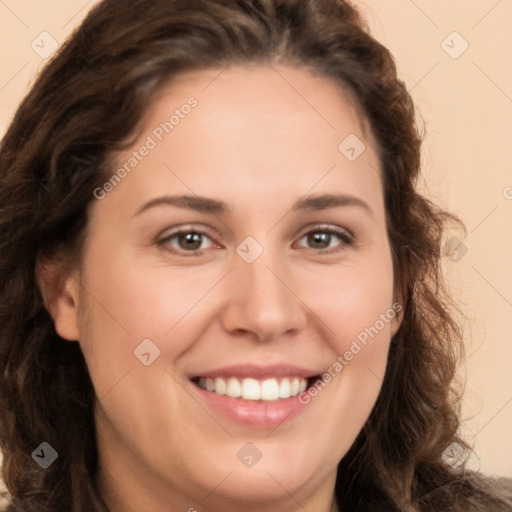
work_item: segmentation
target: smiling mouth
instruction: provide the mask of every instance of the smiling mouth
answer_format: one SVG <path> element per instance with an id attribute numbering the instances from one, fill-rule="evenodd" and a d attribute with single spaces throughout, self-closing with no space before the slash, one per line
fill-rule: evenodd
<path id="1" fill-rule="evenodd" d="M 233 376 L 228 378 L 220 377 L 196 377 L 191 379 L 193 383 L 202 389 L 219 395 L 251 401 L 275 401 L 294 397 L 307 390 L 314 382 L 318 377 L 307 378 L 294 376 L 269 378 L 261 380 L 253 378 L 242 378 Z"/>

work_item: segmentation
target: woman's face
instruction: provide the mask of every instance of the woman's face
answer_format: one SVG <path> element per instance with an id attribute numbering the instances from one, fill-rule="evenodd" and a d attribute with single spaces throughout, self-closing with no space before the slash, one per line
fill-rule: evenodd
<path id="1" fill-rule="evenodd" d="M 137 142 L 120 156 L 104 188 L 95 191 L 82 267 L 68 279 L 55 324 L 62 337 L 79 340 L 97 393 L 96 419 L 100 460 L 99 484 L 112 511 L 151 510 L 328 510 L 338 463 L 355 440 L 376 401 L 384 375 L 390 339 L 399 324 L 394 306 L 392 261 L 386 228 L 380 166 L 373 139 L 362 125 L 361 118 L 329 80 L 285 67 L 233 68 L 186 73 L 161 92 L 149 110 Z"/>

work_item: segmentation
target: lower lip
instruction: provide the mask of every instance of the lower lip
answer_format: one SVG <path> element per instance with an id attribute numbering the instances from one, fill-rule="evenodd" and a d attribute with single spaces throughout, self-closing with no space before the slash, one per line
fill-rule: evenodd
<path id="1" fill-rule="evenodd" d="M 285 399 L 281 399 L 274 401 L 250 401 L 239 398 L 234 398 L 205 390 L 191 382 L 191 384 L 210 408 L 220 412 L 223 416 L 236 423 L 252 426 L 263 427 L 276 427 L 290 421 L 306 409 L 306 406 L 299 401 L 299 395 Z"/>

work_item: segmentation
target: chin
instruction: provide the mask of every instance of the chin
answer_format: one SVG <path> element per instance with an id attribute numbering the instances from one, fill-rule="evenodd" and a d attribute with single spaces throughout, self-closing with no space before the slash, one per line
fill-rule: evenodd
<path id="1" fill-rule="evenodd" d="M 297 457 L 298 446 L 295 450 L 277 448 L 273 450 L 271 446 L 261 446 L 262 456 L 252 467 L 246 467 L 235 455 L 234 462 L 227 467 L 218 467 L 212 471 L 214 475 L 226 475 L 225 481 L 220 485 L 215 494 L 224 494 L 226 499 L 262 504 L 268 502 L 284 499 L 289 499 L 289 493 L 295 496 L 300 494 L 318 478 L 325 479 L 330 467 L 313 460 L 305 461 L 303 456 Z"/>

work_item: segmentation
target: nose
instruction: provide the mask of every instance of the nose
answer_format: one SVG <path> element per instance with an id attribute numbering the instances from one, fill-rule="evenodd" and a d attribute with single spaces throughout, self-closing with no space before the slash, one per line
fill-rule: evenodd
<path id="1" fill-rule="evenodd" d="M 249 263 L 237 257 L 234 268 L 225 284 L 228 289 L 226 295 L 226 301 L 222 310 L 222 322 L 225 329 L 233 334 L 242 334 L 251 335 L 261 341 L 269 341 L 280 336 L 293 334 L 301 330 L 305 325 L 307 318 L 305 304 L 294 291 L 295 286 L 288 266 L 277 257 L 271 257 L 264 253 L 256 261 Z"/>

